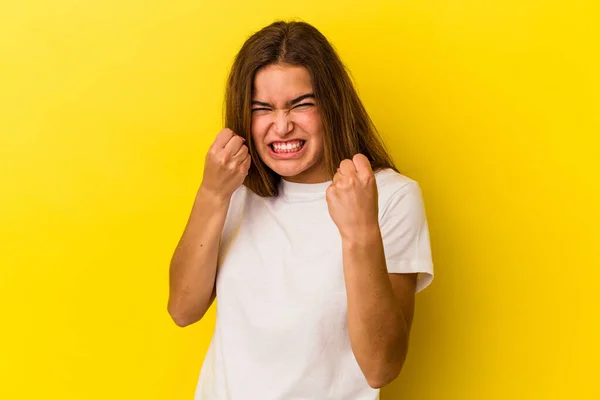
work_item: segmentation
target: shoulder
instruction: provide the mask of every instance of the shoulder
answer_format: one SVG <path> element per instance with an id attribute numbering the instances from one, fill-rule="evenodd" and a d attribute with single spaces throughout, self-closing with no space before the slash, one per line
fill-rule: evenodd
<path id="1" fill-rule="evenodd" d="M 248 196 L 249 193 L 254 194 L 244 185 L 240 185 L 234 192 L 231 197 L 230 205 L 230 209 L 233 208 L 237 208 L 236 206 L 240 205 L 245 201 Z"/>
<path id="2" fill-rule="evenodd" d="M 385 168 L 374 172 L 377 181 L 378 189 L 387 188 L 398 189 L 404 186 L 412 183 L 416 183 L 416 181 L 404 175 L 389 168 Z"/>
<path id="3" fill-rule="evenodd" d="M 392 198 L 414 197 L 421 198 L 421 190 L 417 181 L 406 176 L 391 169 L 383 169 L 375 172 L 376 181 L 378 190 L 378 194 L 380 206 L 383 206 L 389 202 Z"/>
<path id="4" fill-rule="evenodd" d="M 232 225 L 235 225 L 239 223 L 239 221 L 243 214 L 244 205 L 246 202 L 248 197 L 252 192 L 247 189 L 243 184 L 235 190 L 230 199 L 226 218 L 225 222 L 224 231 L 228 231 Z"/>

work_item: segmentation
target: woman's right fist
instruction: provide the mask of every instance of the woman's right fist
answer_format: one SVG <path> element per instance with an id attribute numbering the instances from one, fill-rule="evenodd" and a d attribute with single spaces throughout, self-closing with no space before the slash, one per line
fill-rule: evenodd
<path id="1" fill-rule="evenodd" d="M 224 200 L 228 200 L 236 189 L 241 186 L 249 170 L 251 162 L 251 158 L 249 154 L 248 147 L 244 144 L 245 140 L 229 129 L 223 129 L 217 136 L 215 140 L 209 149 L 205 159 L 203 178 L 201 188 L 215 196 Z"/>

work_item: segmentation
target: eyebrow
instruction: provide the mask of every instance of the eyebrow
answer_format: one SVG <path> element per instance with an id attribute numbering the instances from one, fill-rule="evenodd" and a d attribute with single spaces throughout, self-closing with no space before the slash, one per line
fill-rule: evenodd
<path id="1" fill-rule="evenodd" d="M 307 93 L 287 102 L 285 106 L 290 107 L 306 99 L 310 98 L 315 99 L 315 97 L 314 93 Z M 253 100 L 251 105 L 257 105 L 267 107 L 272 107 L 272 105 L 268 103 Z"/>

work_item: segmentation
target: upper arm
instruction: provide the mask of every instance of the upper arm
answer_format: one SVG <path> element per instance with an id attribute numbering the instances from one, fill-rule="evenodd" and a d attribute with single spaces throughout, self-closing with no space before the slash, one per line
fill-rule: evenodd
<path id="1" fill-rule="evenodd" d="M 428 224 L 422 194 L 419 184 L 415 181 L 407 181 L 403 179 L 391 180 L 386 189 L 387 194 L 381 199 L 385 202 L 381 205 L 380 224 L 388 273 L 393 291 L 404 316 L 406 327 L 410 329 L 414 317 L 415 299 L 416 293 L 428 286 L 433 277 L 433 265 L 431 253 Z"/>
<path id="2" fill-rule="evenodd" d="M 394 294 L 398 300 L 400 306 L 404 317 L 407 329 L 410 329 L 413 321 L 415 301 L 415 297 L 417 282 L 417 273 L 391 273 L 388 274 Z"/>

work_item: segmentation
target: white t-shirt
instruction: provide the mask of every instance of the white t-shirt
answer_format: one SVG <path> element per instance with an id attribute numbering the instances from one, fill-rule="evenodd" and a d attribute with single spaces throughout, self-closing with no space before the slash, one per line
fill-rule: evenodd
<path id="1" fill-rule="evenodd" d="M 337 228 L 329 215 L 325 195 L 329 182 L 314 184 L 298 184 L 282 180 L 279 195 L 274 198 L 261 198 L 242 185 L 233 195 L 222 235 L 217 277 L 217 307 L 216 328 L 200 373 L 195 400 L 375 400 L 380 391 L 369 387 L 352 352 L 347 330 L 347 301 L 343 270 L 341 239 Z M 417 291 L 424 289 L 434 279 L 428 227 L 420 189 L 418 183 L 389 169 L 376 172 L 379 200 L 379 217 L 388 271 L 392 273 L 419 273 Z"/>

